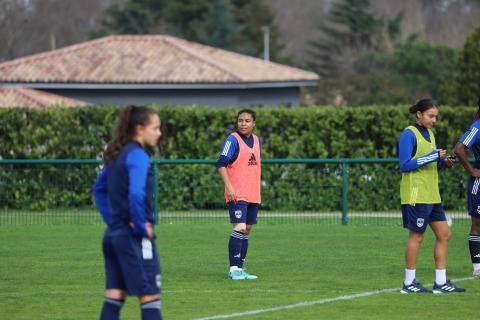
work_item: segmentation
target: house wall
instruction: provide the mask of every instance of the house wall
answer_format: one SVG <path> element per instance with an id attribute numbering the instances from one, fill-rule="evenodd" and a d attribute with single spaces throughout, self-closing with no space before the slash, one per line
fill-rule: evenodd
<path id="1" fill-rule="evenodd" d="M 60 89 L 41 89 L 56 94 L 88 102 L 94 104 L 149 104 L 153 103 L 158 104 L 191 104 L 217 106 L 256 106 L 260 105 L 267 106 L 283 105 L 296 106 L 300 104 L 300 91 L 299 87 L 288 87 L 286 88 L 239 89 L 180 89 L 174 90 L 170 89 L 166 90 L 154 89 Z"/>

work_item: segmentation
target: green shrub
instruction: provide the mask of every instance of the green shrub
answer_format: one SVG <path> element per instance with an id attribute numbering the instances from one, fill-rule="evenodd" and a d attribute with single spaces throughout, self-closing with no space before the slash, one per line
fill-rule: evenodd
<path id="1" fill-rule="evenodd" d="M 403 129 L 413 121 L 407 106 L 368 106 L 356 107 L 258 108 L 256 133 L 262 138 L 262 158 L 384 158 L 398 156 L 397 141 Z M 41 111 L 30 109 L 0 109 L 0 155 L 2 159 L 99 159 L 104 146 L 109 139 L 119 108 L 113 105 L 84 108 L 54 108 Z M 0 170 L 0 207 L 40 209 L 91 205 L 91 187 L 97 175 L 94 166 L 69 165 L 53 166 L 1 165 Z M 162 120 L 162 138 L 156 158 L 169 159 L 217 159 L 224 139 L 233 130 L 237 108 L 222 108 L 164 106 L 156 108 Z M 263 166 L 263 201 L 265 210 L 317 210 L 332 211 L 341 209 L 341 168 L 337 165 L 282 165 Z M 224 207 L 223 186 L 214 167 L 210 165 L 161 165 L 159 169 L 159 207 L 163 210 L 215 209 Z M 351 165 L 349 172 L 349 210 L 398 210 L 398 187 L 400 176 L 397 165 Z M 452 150 L 457 140 L 469 126 L 476 109 L 464 107 L 441 107 L 436 132 L 438 146 Z M 458 168 L 441 174 L 441 185 L 447 209 L 464 207 L 465 174 Z"/>

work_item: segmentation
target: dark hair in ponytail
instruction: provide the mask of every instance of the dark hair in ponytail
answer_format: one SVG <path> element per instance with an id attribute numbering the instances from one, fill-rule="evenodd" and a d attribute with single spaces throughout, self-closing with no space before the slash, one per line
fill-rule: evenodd
<path id="1" fill-rule="evenodd" d="M 431 99 L 422 99 L 420 100 L 419 100 L 413 105 L 409 108 L 409 112 L 413 114 L 415 114 L 419 111 L 423 113 L 429 109 L 433 108 L 437 108 L 437 105 L 435 101 Z"/>
<path id="2" fill-rule="evenodd" d="M 148 107 L 131 105 L 122 110 L 117 120 L 115 129 L 112 138 L 108 144 L 106 149 L 103 154 L 103 160 L 108 164 L 116 158 L 122 147 L 132 140 L 134 134 L 136 129 L 139 125 L 145 126 L 150 122 L 150 116 L 155 112 Z"/>

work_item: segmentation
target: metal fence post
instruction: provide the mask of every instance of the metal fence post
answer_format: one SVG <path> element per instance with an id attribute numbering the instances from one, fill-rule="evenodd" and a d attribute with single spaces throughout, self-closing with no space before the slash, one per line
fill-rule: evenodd
<path id="1" fill-rule="evenodd" d="M 347 205 L 348 203 L 347 198 L 348 170 L 348 162 L 344 159 L 342 159 L 342 225 L 347 225 L 348 221 L 347 212 Z"/>

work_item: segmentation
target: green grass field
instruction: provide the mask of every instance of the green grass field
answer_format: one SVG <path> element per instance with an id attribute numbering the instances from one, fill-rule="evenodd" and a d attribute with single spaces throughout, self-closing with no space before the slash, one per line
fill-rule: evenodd
<path id="1" fill-rule="evenodd" d="M 447 319 L 478 319 L 477 301 L 480 297 L 480 280 L 469 279 L 471 272 L 467 243 L 468 224 L 454 224 L 447 275 L 451 279 L 467 278 L 457 283 L 467 289 L 466 294 L 448 295 L 401 295 L 398 290 L 375 293 L 371 291 L 400 287 L 403 277 L 403 251 L 407 232 L 398 226 L 321 224 L 277 223 L 272 220 L 257 226 L 251 236 L 247 267 L 249 272 L 259 275 L 259 280 L 235 282 L 227 280 L 227 256 L 226 249 L 230 226 L 226 221 L 210 222 L 199 222 L 163 224 L 156 228 L 161 259 L 163 283 L 162 308 L 165 319 L 194 319 L 203 318 L 220 319 L 219 315 L 241 314 L 234 319 L 416 319 L 428 317 Z M 103 230 L 102 225 L 71 224 L 59 225 L 0 226 L 0 319 L 97 319 L 101 307 L 104 283 L 103 266 L 100 244 Z M 418 278 L 430 286 L 434 280 L 433 253 L 433 235 L 429 230 L 419 258 L 417 272 Z M 140 319 L 137 300 L 131 297 L 123 308 L 123 319 Z M 280 308 L 300 304 L 290 310 Z"/>

